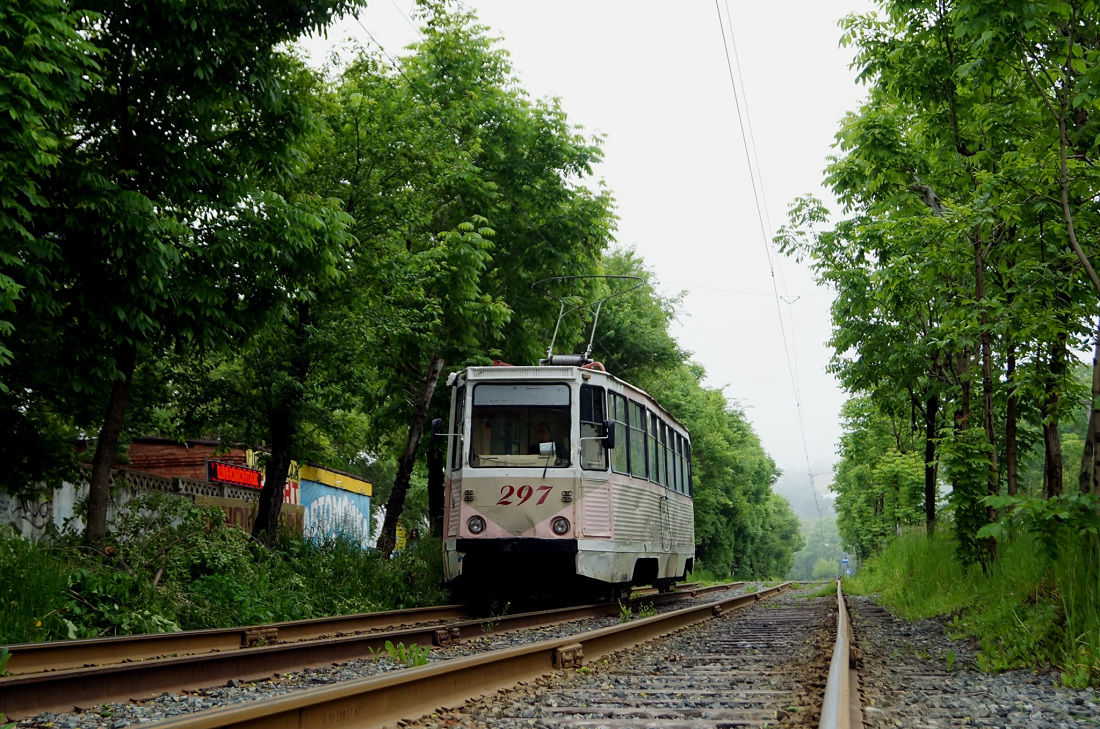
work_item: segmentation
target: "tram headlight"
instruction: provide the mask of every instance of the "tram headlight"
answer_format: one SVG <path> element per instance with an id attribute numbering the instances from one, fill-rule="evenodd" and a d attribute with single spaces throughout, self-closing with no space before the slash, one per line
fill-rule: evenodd
<path id="1" fill-rule="evenodd" d="M 473 516 L 467 521 L 468 530 L 473 534 L 479 534 L 485 530 L 485 522 L 483 518 L 479 516 Z"/>
<path id="2" fill-rule="evenodd" d="M 570 530 L 570 522 L 565 517 L 558 517 L 553 520 L 551 527 L 554 533 L 558 535 L 564 535 Z"/>

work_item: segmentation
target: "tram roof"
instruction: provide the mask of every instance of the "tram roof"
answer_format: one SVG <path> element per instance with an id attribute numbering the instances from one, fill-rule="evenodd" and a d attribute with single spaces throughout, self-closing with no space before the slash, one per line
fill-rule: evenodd
<path id="1" fill-rule="evenodd" d="M 619 378 L 603 370 L 578 366 L 548 365 L 494 365 L 492 366 L 471 366 L 455 373 L 464 375 L 467 382 L 504 381 L 545 381 L 576 380 L 586 375 L 595 376 L 612 381 L 623 388 L 643 397 L 668 419 L 676 424 L 686 433 L 690 432 L 683 424 L 646 391 Z"/>

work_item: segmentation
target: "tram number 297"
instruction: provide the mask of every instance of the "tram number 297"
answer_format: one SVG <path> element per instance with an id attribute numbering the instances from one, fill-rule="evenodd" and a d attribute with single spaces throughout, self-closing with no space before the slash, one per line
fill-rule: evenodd
<path id="1" fill-rule="evenodd" d="M 505 485 L 501 487 L 501 492 L 502 496 L 496 505 L 501 506 L 508 506 L 513 505 L 520 506 L 524 504 L 533 497 L 536 491 L 542 494 L 534 505 L 542 505 L 551 491 L 551 486 L 547 485 L 540 486 L 536 489 L 529 485 L 524 484 L 518 487 L 511 485 Z M 514 497 L 519 500 L 513 500 Z"/>

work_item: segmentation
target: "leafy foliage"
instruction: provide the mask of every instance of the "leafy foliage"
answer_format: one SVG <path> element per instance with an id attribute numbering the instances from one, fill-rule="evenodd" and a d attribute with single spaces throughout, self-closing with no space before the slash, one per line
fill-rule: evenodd
<path id="1" fill-rule="evenodd" d="M 188 500 L 160 495 L 135 500 L 112 527 L 118 545 L 111 557 L 78 548 L 78 535 L 68 534 L 52 545 L 34 544 L 6 531 L 0 538 L 0 596 L 10 608 L 0 615 L 0 641 L 7 643 L 245 625 L 442 603 L 445 597 L 439 586 L 442 578 L 441 543 L 424 538 L 389 563 L 340 538 L 319 543 L 284 536 L 271 551 L 253 541 L 241 529 L 221 523 L 220 512 L 194 506 Z"/>
<path id="2" fill-rule="evenodd" d="M 392 642 L 387 640 L 384 645 L 384 649 L 394 664 L 410 667 L 426 665 L 428 662 L 428 655 L 430 648 L 420 646 L 414 643 L 407 647 L 400 641 L 395 647 Z"/>
<path id="3" fill-rule="evenodd" d="M 83 457 L 93 465 L 85 542 L 106 553 L 101 561 L 64 553 L 61 574 L 72 603 L 37 612 L 52 635 L 103 633 L 155 628 L 253 622 L 424 600 L 438 593 L 428 539 L 386 565 L 338 540 L 318 545 L 276 541 L 275 527 L 289 461 L 318 461 L 369 476 L 387 510 L 380 549 L 388 557 L 399 516 L 420 520 L 430 488 L 419 444 L 426 420 L 444 406 L 434 389 L 442 371 L 498 358 L 528 364 L 544 354 L 558 312 L 532 284 L 564 274 L 653 277 L 635 251 L 610 249 L 616 221 L 610 194 L 591 176 L 602 142 L 571 122 L 558 99 L 531 99 L 522 88 L 498 39 L 457 3 L 427 0 L 419 5 L 420 40 L 395 62 L 364 51 L 330 74 L 313 73 L 285 49 L 288 42 L 358 4 L 353 0 L 282 0 L 264 4 L 218 1 L 196 10 L 165 1 L 140 7 L 100 0 L 78 13 L 53 0 L 33 0 L 0 12 L 0 52 L 0 140 L 0 178 L 0 230 L 13 231 L 14 248 L 0 247 L 0 402 L 12 415 L 0 424 L 0 451 L 11 465 L 1 486 L 20 495 L 55 485 L 73 473 L 73 440 L 94 437 Z M 746 419 L 669 335 L 680 297 L 660 297 L 648 285 L 611 300 L 600 314 L 596 350 L 611 371 L 653 391 L 692 430 L 697 524 L 701 560 L 718 574 L 777 577 L 788 571 L 800 537 L 788 504 L 770 491 L 778 472 Z M 255 545 L 212 512 L 153 498 L 134 501 L 107 525 L 108 478 L 129 437 L 154 434 L 182 439 L 201 436 L 265 447 L 270 451 Z M 553 293 L 578 306 L 614 292 L 613 285 L 582 277 L 557 284 Z M 561 323 L 559 352 L 582 346 L 594 316 L 584 308 Z M 343 580 L 363 589 L 331 590 Z M 317 561 L 316 578 L 300 565 Z"/>

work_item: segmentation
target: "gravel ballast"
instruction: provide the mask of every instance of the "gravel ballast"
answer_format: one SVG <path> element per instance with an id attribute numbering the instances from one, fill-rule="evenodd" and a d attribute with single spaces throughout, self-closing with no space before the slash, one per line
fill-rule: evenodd
<path id="1" fill-rule="evenodd" d="M 969 643 L 946 637 L 942 618 L 910 621 L 896 619 L 866 596 L 847 597 L 857 643 L 863 655 L 860 675 L 863 691 L 864 723 L 871 728 L 900 727 L 907 729 L 930 729 L 942 727 L 1019 727 L 1025 729 L 1063 729 L 1100 726 L 1100 707 L 1096 691 L 1062 688 L 1057 685 L 1059 673 L 1050 669 L 1038 671 L 1015 670 L 999 674 L 985 674 L 974 669 L 974 649 Z"/>

